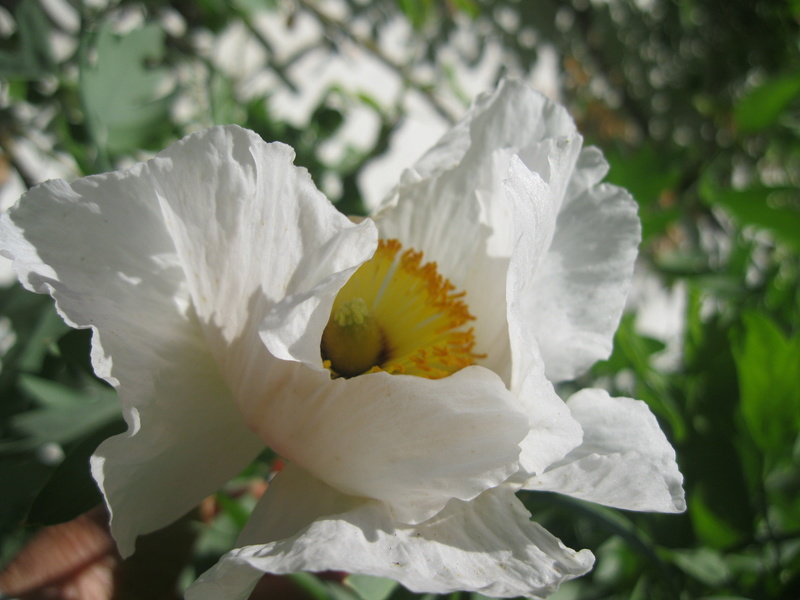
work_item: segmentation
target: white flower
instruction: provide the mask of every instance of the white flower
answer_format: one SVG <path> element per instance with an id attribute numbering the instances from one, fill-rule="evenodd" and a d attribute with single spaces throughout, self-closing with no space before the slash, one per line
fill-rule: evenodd
<path id="1" fill-rule="evenodd" d="M 645 404 L 587 389 L 562 403 L 549 381 L 572 378 L 609 352 L 629 283 L 640 232 L 635 205 L 625 191 L 598 183 L 607 169 L 599 150 L 586 148 L 566 112 L 518 82 L 504 82 L 494 94 L 480 97 L 468 115 L 404 177 L 380 214 L 357 225 L 340 215 L 316 189 L 306 171 L 293 165 L 293 150 L 236 127 L 211 128 L 175 144 L 153 160 L 130 169 L 67 183 L 53 180 L 30 191 L 0 223 L 3 252 L 14 257 L 19 278 L 28 289 L 52 294 L 69 325 L 94 328 L 92 360 L 97 374 L 118 387 L 130 431 L 100 445 L 92 469 L 112 512 L 112 531 L 124 556 L 132 552 L 136 536 L 165 526 L 232 478 L 267 445 L 289 460 L 256 507 L 235 549 L 188 591 L 188 598 L 244 598 L 263 572 L 339 570 L 391 577 L 418 591 L 478 590 L 491 596 L 543 596 L 592 567 L 592 553 L 571 551 L 534 522 L 513 493 L 521 488 L 558 491 L 608 505 L 639 510 L 682 511 L 681 479 L 671 448 Z"/>

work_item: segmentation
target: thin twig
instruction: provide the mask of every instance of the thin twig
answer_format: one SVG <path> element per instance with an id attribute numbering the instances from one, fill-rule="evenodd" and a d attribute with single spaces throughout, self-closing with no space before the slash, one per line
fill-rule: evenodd
<path id="1" fill-rule="evenodd" d="M 363 49 L 399 75 L 405 85 L 420 92 L 439 115 L 452 125 L 457 120 L 450 112 L 433 94 L 430 87 L 416 80 L 406 67 L 396 62 L 385 53 L 373 40 L 359 35 L 352 31 L 346 24 L 327 15 L 314 6 L 311 2 L 304 0 L 298 0 L 298 4 L 314 16 L 323 26 L 325 30 L 342 36 Z"/>
<path id="2" fill-rule="evenodd" d="M 275 60 L 275 53 L 273 45 L 267 38 L 265 34 L 256 28 L 249 15 L 243 10 L 231 5 L 234 13 L 242 22 L 248 30 L 262 46 L 266 53 L 266 58 L 267 64 L 276 74 L 281 81 L 294 93 L 298 93 L 298 88 L 289 78 L 285 71 L 285 67 L 279 64 Z"/>

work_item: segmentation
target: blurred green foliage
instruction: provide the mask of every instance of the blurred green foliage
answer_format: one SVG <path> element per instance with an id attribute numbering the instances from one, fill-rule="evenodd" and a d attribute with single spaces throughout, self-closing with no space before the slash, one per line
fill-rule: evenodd
<path id="1" fill-rule="evenodd" d="M 440 116 L 452 114 L 441 88 L 464 100 L 450 59 L 457 30 L 472 33 L 469 47 L 457 46 L 463 64 L 475 66 L 498 44 L 505 58 L 496 74 L 530 72 L 546 47 L 556 50 L 565 98 L 588 142 L 600 145 L 612 165 L 608 179 L 629 189 L 640 204 L 643 232 L 641 269 L 685 296 L 684 330 L 667 343 L 677 358 L 664 367 L 665 343 L 641 334 L 635 310 L 622 320 L 613 355 L 576 384 L 606 383 L 613 393 L 641 398 L 651 406 L 674 444 L 685 479 L 689 511 L 679 516 L 625 513 L 547 494 L 523 494 L 535 518 L 571 546 L 595 549 L 599 563 L 590 575 L 561 587 L 557 599 L 800 599 L 800 100 L 800 3 L 786 0 L 625 0 L 593 1 L 385 0 L 345 3 L 350 18 L 367 24 L 366 33 L 328 15 L 326 3 L 295 2 L 286 19 L 312 19 L 322 32 L 315 44 L 333 54 L 354 43 L 399 76 L 408 90 L 420 94 Z M 79 175 L 105 171 L 157 150 L 190 130 L 210 124 L 236 122 L 269 139 L 289 143 L 317 182 L 338 181 L 338 206 L 349 215 L 365 213 L 358 175 L 372 160 L 385 154 L 404 115 L 402 105 L 383 106 L 373 96 L 330 85 L 302 125 L 283 122 L 272 114 L 269 92 L 243 99 L 237 81 L 196 43 L 238 24 L 267 51 L 263 69 L 288 90 L 297 88 L 288 71 L 307 49 L 282 60 L 254 19 L 259 11 L 281 9 L 281 3 L 251 1 L 123 1 L 104 7 L 76 2 L 77 29 L 54 18 L 35 0 L 6 3 L 15 26 L 0 39 L 0 77 L 5 101 L 0 107 L 1 158 L 29 184 L 33 181 L 14 148 L 36 128 L 51 141 L 51 154 L 70 156 Z M 0 562 L 6 562 L 37 527 L 73 518 L 99 502 L 87 459 L 100 440 L 124 428 L 113 391 L 90 371 L 90 332 L 67 330 L 48 298 L 28 294 L 16 286 L 0 290 L 0 315 L 16 341 L 3 353 L 0 385 Z M 199 534 L 187 581 L 206 568 L 231 544 L 249 509 L 246 482 L 267 474 L 272 457 L 266 456 L 217 497 L 219 516 Z M 300 573 L 293 580 L 310 598 L 365 600 L 421 598 L 385 580 L 352 576 L 340 584 Z M 350 112 L 365 108 L 380 124 L 369 149 L 350 148 L 334 162 L 319 149 L 339 134 Z M 413 30 L 414 49 L 406 63 L 396 62 L 375 43 L 384 27 L 396 18 L 405 18 Z M 75 39 L 74 46 L 57 55 L 51 43 L 56 37 Z M 176 112 L 180 97 L 191 99 L 191 116 L 181 119 Z M 419 77 L 415 69 L 433 66 L 437 85 Z M 185 27 L 167 27 L 163 17 L 173 10 Z M 119 27 L 121 15 L 141 16 L 130 28 Z M 450 596 L 478 600 L 479 593 Z"/>

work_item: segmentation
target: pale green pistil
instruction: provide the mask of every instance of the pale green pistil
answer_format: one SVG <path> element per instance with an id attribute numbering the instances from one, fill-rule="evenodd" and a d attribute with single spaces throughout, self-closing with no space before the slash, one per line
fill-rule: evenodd
<path id="1" fill-rule="evenodd" d="M 382 332 L 370 313 L 366 304 L 362 298 L 355 298 L 335 308 L 323 333 L 321 348 L 323 358 L 330 361 L 334 372 L 344 377 L 351 377 L 365 372 L 379 364 L 384 347 Z"/>

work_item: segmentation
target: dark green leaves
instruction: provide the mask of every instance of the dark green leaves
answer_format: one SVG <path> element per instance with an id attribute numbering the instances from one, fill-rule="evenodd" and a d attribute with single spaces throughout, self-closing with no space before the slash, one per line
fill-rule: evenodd
<path id="1" fill-rule="evenodd" d="M 775 77 L 768 80 L 751 90 L 739 100 L 734 111 L 734 118 L 738 128 L 743 133 L 752 133 L 765 129 L 778 121 L 787 109 L 800 95 L 800 75 L 794 73 Z"/>
<path id="2" fill-rule="evenodd" d="M 800 192 L 797 188 L 757 186 L 741 190 L 715 187 L 706 181 L 701 188 L 701 194 L 707 203 L 722 207 L 742 226 L 751 226 L 769 231 L 776 240 L 789 245 L 796 251 L 800 252 Z"/>
<path id="3" fill-rule="evenodd" d="M 788 338 L 773 321 L 761 313 L 750 312 L 743 315 L 743 330 L 733 336 L 733 348 L 740 388 L 740 410 L 748 431 L 761 450 L 773 459 L 780 458 L 787 448 L 792 447 L 800 431 L 800 334 Z"/>
<path id="4" fill-rule="evenodd" d="M 93 431 L 117 419 L 120 411 L 115 392 L 110 388 L 95 386 L 90 390 L 78 391 L 71 387 L 55 382 L 28 375 L 22 375 L 19 382 L 22 391 L 37 402 L 39 408 L 25 412 L 10 419 L 10 427 L 24 436 L 21 440 L 0 443 L 0 452 L 31 450 L 48 443 L 67 444 L 81 439 Z"/>
<path id="5" fill-rule="evenodd" d="M 54 63 L 50 47 L 51 41 L 51 27 L 46 15 L 36 0 L 22 0 L 17 6 L 14 15 L 17 27 L 16 49 L 0 51 L 0 77 L 7 79 L 22 79 L 31 80 L 42 77 L 53 70 Z"/>

